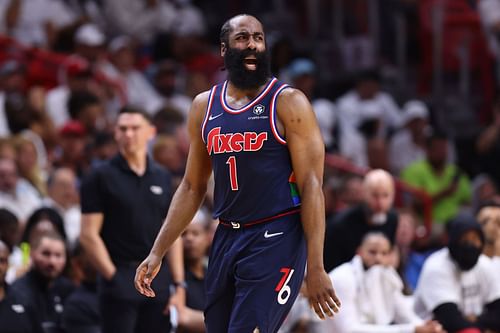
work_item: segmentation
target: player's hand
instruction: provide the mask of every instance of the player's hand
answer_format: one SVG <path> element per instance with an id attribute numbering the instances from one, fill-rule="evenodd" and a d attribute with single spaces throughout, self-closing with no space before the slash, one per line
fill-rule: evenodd
<path id="1" fill-rule="evenodd" d="M 330 278 L 323 268 L 315 270 L 308 269 L 306 277 L 307 291 L 310 306 L 316 313 L 320 319 L 326 319 L 325 314 L 330 317 L 332 317 L 338 312 L 341 305 L 340 301 L 336 295 Z"/>
<path id="2" fill-rule="evenodd" d="M 156 276 L 160 269 L 161 265 L 161 258 L 153 254 L 149 254 L 149 255 L 139 266 L 136 271 L 134 282 L 135 288 L 142 294 L 148 297 L 155 297 L 155 292 L 151 289 L 151 284 L 153 280 Z"/>

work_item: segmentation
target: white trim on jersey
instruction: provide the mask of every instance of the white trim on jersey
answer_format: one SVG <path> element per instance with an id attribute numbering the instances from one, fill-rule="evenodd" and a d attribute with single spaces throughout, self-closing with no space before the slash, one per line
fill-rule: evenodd
<path id="1" fill-rule="evenodd" d="M 280 92 L 284 90 L 285 89 L 291 87 L 287 84 L 283 84 L 274 94 L 271 100 L 270 107 L 270 125 L 273 135 L 278 142 L 284 145 L 286 145 L 287 144 L 286 139 L 281 136 L 278 130 L 276 122 L 276 106 L 275 108 L 277 98 Z"/>
<path id="2" fill-rule="evenodd" d="M 225 81 L 223 85 L 222 90 L 220 97 L 220 101 L 222 106 L 224 110 L 232 114 L 238 114 L 243 112 L 249 109 L 258 103 L 267 93 L 273 86 L 277 80 L 276 78 L 272 78 L 272 79 L 268 84 L 266 88 L 252 101 L 243 107 L 238 109 L 235 109 L 229 106 L 226 102 L 226 95 L 227 85 L 228 81 Z"/>

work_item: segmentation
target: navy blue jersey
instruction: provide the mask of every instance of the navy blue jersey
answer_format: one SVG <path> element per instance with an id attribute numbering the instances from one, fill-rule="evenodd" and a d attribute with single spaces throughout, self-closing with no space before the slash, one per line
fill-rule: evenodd
<path id="1" fill-rule="evenodd" d="M 290 156 L 285 140 L 279 133 L 276 126 L 276 103 L 279 93 L 289 86 L 273 78 L 256 98 L 240 109 L 231 108 L 226 101 L 227 81 L 211 88 L 208 104 L 202 127 L 202 136 L 211 157 L 215 180 L 214 201 L 214 218 L 243 224 L 275 215 L 301 204 L 294 179 Z"/>

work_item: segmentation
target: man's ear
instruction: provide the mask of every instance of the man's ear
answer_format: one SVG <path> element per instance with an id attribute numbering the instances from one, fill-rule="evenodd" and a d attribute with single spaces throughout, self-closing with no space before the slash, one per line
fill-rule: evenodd
<path id="1" fill-rule="evenodd" d="M 221 43 L 220 52 L 221 56 L 224 56 L 226 52 L 227 48 L 226 44 L 223 42 Z"/>

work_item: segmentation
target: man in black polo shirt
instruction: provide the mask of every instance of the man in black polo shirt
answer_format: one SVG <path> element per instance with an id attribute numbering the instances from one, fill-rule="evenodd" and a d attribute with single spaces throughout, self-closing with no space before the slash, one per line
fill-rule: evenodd
<path id="1" fill-rule="evenodd" d="M 171 179 L 167 171 L 155 163 L 147 154 L 147 144 L 154 136 L 156 132 L 148 116 L 141 110 L 133 108 L 125 108 L 120 111 L 115 129 L 115 136 L 120 152 L 108 162 L 102 164 L 92 170 L 84 179 L 81 190 L 82 226 L 80 240 L 92 263 L 100 274 L 98 288 L 102 319 L 103 332 L 137 333 L 148 332 L 169 332 L 169 318 L 164 313 L 169 301 L 169 287 L 172 281 L 180 288 L 175 288 L 175 302 L 184 304 L 185 300 L 183 263 L 182 244 L 179 239 L 167 258 L 170 270 L 164 268 L 160 270 L 156 286 L 159 291 L 157 298 L 144 298 L 134 288 L 134 280 L 135 270 L 141 259 L 147 255 L 166 216 L 171 197 Z"/>

